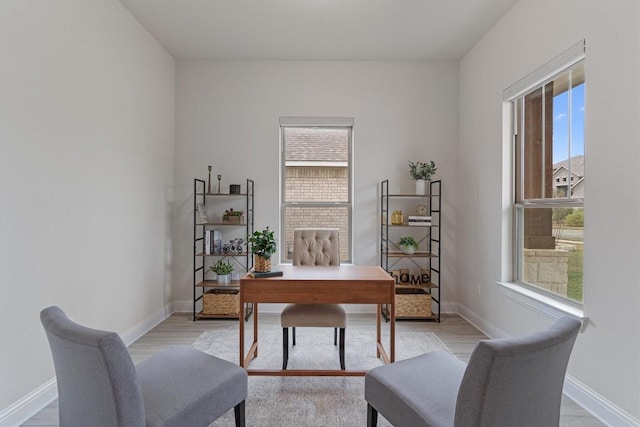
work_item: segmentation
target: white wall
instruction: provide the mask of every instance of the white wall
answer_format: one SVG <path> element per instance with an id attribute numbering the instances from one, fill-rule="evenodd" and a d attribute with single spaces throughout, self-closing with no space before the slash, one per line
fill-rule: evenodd
<path id="1" fill-rule="evenodd" d="M 457 166 L 460 173 L 459 262 L 459 301 L 462 313 L 483 320 L 486 325 L 513 335 L 531 331 L 551 322 L 545 315 L 505 298 L 494 283 L 504 278 L 505 266 L 502 262 L 502 240 L 507 241 L 501 221 L 505 213 L 502 189 L 504 167 L 502 131 L 502 90 L 584 38 L 587 44 L 586 67 L 586 157 L 584 291 L 584 313 L 590 318 L 586 331 L 579 336 L 569 367 L 569 374 L 583 391 L 591 391 L 605 410 L 632 424 L 640 419 L 640 284 L 638 261 L 640 257 L 640 195 L 635 184 L 640 181 L 640 120 L 640 4 L 635 0 L 617 0 L 612 2 L 568 0 L 560 2 L 552 0 L 522 0 L 462 59 L 460 66 L 460 143 Z"/>
<path id="2" fill-rule="evenodd" d="M 75 321 L 124 333 L 164 310 L 171 298 L 168 244 L 171 193 L 173 182 L 174 150 L 174 100 L 175 62 L 116 0 L 67 0 L 28 2 L 20 0 L 3 0 L 0 4 L 0 308 L 0 425 L 12 424 L 30 398 L 22 399 L 55 377 L 51 355 L 39 319 L 39 310 L 53 304 L 60 305 Z"/>
<path id="3" fill-rule="evenodd" d="M 221 173 L 223 189 L 232 183 L 243 183 L 248 176 L 256 181 L 256 228 L 267 226 L 279 229 L 279 116 L 345 116 L 354 118 L 355 205 L 354 210 L 354 263 L 379 265 L 379 182 L 388 178 L 396 190 L 415 191 L 408 173 L 407 160 L 434 160 L 439 167 L 437 177 L 444 179 L 444 212 L 454 212 L 456 180 L 455 162 L 457 134 L 457 67 L 456 63 L 394 62 L 252 62 L 178 61 L 176 91 L 176 203 L 177 207 L 176 248 L 176 298 L 185 302 L 192 298 L 192 191 L 194 178 L 207 179 L 207 165 L 213 165 L 213 177 Z M 443 259 L 444 301 L 455 301 L 455 259 L 454 216 L 445 213 Z"/>

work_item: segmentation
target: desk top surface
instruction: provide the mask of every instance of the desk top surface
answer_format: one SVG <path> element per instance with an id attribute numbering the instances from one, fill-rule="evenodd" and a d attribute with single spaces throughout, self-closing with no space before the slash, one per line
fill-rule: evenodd
<path id="1" fill-rule="evenodd" d="M 295 266 L 288 264 L 281 264 L 272 268 L 273 271 L 282 271 L 284 275 L 265 278 L 252 278 L 248 274 L 242 277 L 241 281 L 277 281 L 281 282 L 292 281 L 363 281 L 392 282 L 395 280 L 386 271 L 379 266 L 367 266 L 346 264 L 338 266 Z"/>

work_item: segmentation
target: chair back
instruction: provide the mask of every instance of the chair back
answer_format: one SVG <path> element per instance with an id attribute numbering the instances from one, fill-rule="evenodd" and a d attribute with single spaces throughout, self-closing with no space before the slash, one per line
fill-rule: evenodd
<path id="1" fill-rule="evenodd" d="M 473 351 L 463 377 L 457 397 L 455 420 L 455 427 L 484 426 L 557 426 L 559 422 L 562 391 L 565 374 L 572 349 L 582 323 L 574 318 L 564 317 L 545 330 L 523 337 L 480 341 Z"/>
<path id="2" fill-rule="evenodd" d="M 116 333 L 91 329 L 72 322 L 59 307 L 54 306 L 41 310 L 40 317 L 48 339 L 53 357 L 57 380 L 59 407 L 60 426 L 145 426 L 144 401 L 136 370 L 124 343 Z"/>
<path id="3" fill-rule="evenodd" d="M 294 230 L 293 265 L 330 266 L 336 266 L 340 265 L 339 229 L 321 228 L 301 228 Z"/>

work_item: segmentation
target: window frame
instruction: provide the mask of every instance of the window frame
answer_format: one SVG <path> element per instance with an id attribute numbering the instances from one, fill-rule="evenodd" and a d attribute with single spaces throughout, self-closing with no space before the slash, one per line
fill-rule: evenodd
<path id="1" fill-rule="evenodd" d="M 523 147 L 524 141 L 517 134 L 519 116 L 517 102 L 524 100 L 525 96 L 539 89 L 560 76 L 585 63 L 586 42 L 583 40 L 560 55 L 508 88 L 503 93 L 503 99 L 510 114 L 504 118 L 510 117 L 509 128 L 510 141 L 509 148 L 511 163 L 511 177 L 508 182 L 511 187 L 511 213 L 508 219 L 511 223 L 510 256 L 511 264 L 510 281 L 513 285 L 570 306 L 582 310 L 586 293 L 583 281 L 583 302 L 578 301 L 524 281 L 524 234 L 523 229 L 525 216 L 524 212 L 528 209 L 544 208 L 549 209 L 566 207 L 571 208 L 584 208 L 584 198 L 572 197 L 556 198 L 524 199 L 524 152 Z M 571 185 L 567 179 L 567 186 Z M 543 185 L 546 178 L 543 176 Z"/>
<path id="2" fill-rule="evenodd" d="M 347 209 L 347 217 L 348 236 L 341 236 L 341 241 L 346 237 L 348 246 L 348 259 L 341 259 L 341 263 L 353 263 L 353 164 L 354 160 L 353 151 L 353 119 L 338 117 L 281 117 L 279 131 L 280 139 L 280 219 L 280 241 L 285 243 L 286 237 L 286 211 L 288 207 L 307 208 L 318 208 L 325 207 L 329 208 L 342 207 Z M 284 133 L 286 128 L 308 128 L 339 129 L 348 130 L 348 159 L 347 163 L 348 195 L 346 202 L 289 202 L 285 201 L 286 189 L 286 171 L 287 167 L 285 155 L 286 150 Z M 286 256 L 286 248 L 281 243 L 280 258 L 280 263 L 292 263 Z"/>

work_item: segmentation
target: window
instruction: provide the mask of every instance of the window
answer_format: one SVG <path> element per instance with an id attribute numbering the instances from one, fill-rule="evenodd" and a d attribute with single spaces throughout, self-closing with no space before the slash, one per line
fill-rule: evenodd
<path id="1" fill-rule="evenodd" d="M 351 262 L 352 189 L 352 119 L 328 119 L 281 118 L 282 164 L 281 219 L 281 258 L 283 262 L 291 262 L 293 247 L 293 231 L 297 228 L 313 227 L 322 228 L 339 228 L 341 262 Z"/>
<path id="2" fill-rule="evenodd" d="M 584 49 L 562 68 L 556 66 L 555 70 L 562 69 L 509 99 L 512 105 L 514 137 L 514 237 L 514 274 L 516 282 L 548 294 L 582 304 L 583 296 L 583 283 L 585 152 L 584 130 L 585 118 L 585 82 Z"/>

